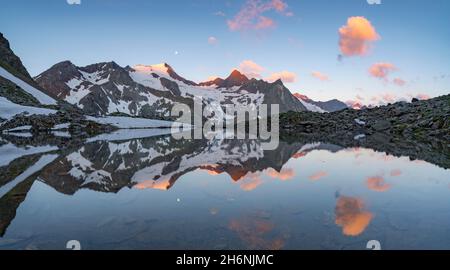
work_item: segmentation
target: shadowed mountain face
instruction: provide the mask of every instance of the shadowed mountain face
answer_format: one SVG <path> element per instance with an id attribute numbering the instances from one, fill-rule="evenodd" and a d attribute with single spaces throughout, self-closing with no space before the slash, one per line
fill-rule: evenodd
<path id="1" fill-rule="evenodd" d="M 0 62 L 2 62 L 12 68 L 25 77 L 31 79 L 31 76 L 23 65 L 19 57 L 14 54 L 7 39 L 4 37 L 2 33 L 0 33 Z"/>

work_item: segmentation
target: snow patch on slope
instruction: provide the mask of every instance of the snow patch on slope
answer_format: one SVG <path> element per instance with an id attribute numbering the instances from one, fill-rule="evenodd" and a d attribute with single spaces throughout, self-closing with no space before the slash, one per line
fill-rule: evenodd
<path id="1" fill-rule="evenodd" d="M 10 73 L 2 67 L 0 67 L 0 76 L 12 82 L 37 99 L 41 104 L 50 105 L 55 105 L 57 104 L 56 100 L 47 95 L 39 90 L 20 79 L 16 77 Z"/>
<path id="2" fill-rule="evenodd" d="M 323 113 L 328 112 L 319 107 L 313 104 L 307 102 L 300 98 L 297 99 L 305 106 L 305 108 L 309 111 Z"/>
<path id="3" fill-rule="evenodd" d="M 0 117 L 8 120 L 12 118 L 16 115 L 23 113 L 25 113 L 29 115 L 48 115 L 56 113 L 56 111 L 54 110 L 35 107 L 27 106 L 23 106 L 12 102 L 3 97 L 0 97 Z"/>

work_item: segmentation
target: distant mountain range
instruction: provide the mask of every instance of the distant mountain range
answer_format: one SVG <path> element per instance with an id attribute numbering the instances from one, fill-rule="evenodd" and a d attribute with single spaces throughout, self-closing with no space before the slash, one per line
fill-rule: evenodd
<path id="1" fill-rule="evenodd" d="M 225 106 L 232 104 L 242 106 L 256 110 L 262 104 L 279 104 L 281 113 L 291 111 L 306 111 L 329 112 L 347 108 L 345 104 L 337 100 L 322 102 L 317 102 L 297 94 L 293 95 L 280 79 L 272 83 L 262 80 L 250 79 L 235 69 L 228 77 L 199 83 L 183 78 L 169 65 L 165 63 L 156 65 L 141 65 L 121 67 L 116 62 L 107 62 L 94 64 L 83 67 L 79 67 L 68 61 L 58 63 L 36 77 L 32 78 L 17 55 L 11 50 L 9 42 L 0 33 L 0 102 L 6 106 L 12 107 L 15 113 L 39 114 L 43 113 L 49 115 L 49 111 L 43 112 L 36 108 L 54 109 L 58 111 L 62 107 L 70 106 L 86 115 L 100 116 L 111 115 L 127 115 L 154 119 L 175 120 L 170 115 L 172 107 L 177 104 L 185 104 L 192 107 L 195 99 L 201 96 L 203 104 L 209 106 L 209 117 L 225 117 Z M 6 115 L 0 112 L 0 119 L 10 119 L 15 115 Z M 18 107 L 23 106 L 31 106 L 34 108 Z"/>
<path id="2" fill-rule="evenodd" d="M 56 99 L 63 100 L 79 107 L 86 113 L 100 115 L 119 113 L 150 118 L 167 119 L 171 109 L 176 103 L 192 104 L 194 97 L 202 97 L 204 103 L 211 106 L 217 114 L 223 114 L 224 105 L 231 104 L 249 106 L 256 108 L 262 104 L 280 104 L 280 112 L 295 111 L 306 111 L 306 107 L 296 98 L 289 91 L 280 80 L 270 83 L 262 80 L 250 79 L 235 69 L 226 79 L 218 78 L 212 81 L 197 83 L 186 79 L 177 74 L 171 66 L 165 63 L 156 65 L 139 65 L 132 67 L 122 67 L 114 62 L 100 63 L 78 68 L 68 60 L 55 65 L 35 78 L 36 82 L 43 88 L 44 92 Z"/>
<path id="3" fill-rule="evenodd" d="M 311 99 L 304 95 L 295 92 L 294 96 L 300 100 L 305 107 L 306 107 L 308 111 L 321 112 L 333 112 L 341 110 L 348 108 L 348 106 L 343 102 L 336 99 L 331 100 L 323 102 L 324 101 L 315 101 Z"/>

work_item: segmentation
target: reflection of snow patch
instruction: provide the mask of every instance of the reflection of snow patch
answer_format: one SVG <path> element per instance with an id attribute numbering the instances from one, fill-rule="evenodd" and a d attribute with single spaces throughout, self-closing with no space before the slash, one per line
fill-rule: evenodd
<path id="1" fill-rule="evenodd" d="M 13 180 L 9 182 L 0 188 L 0 198 L 2 197 L 20 183 L 30 177 L 30 176 L 44 168 L 45 166 L 55 160 L 58 156 L 59 155 L 44 155 L 34 164 L 28 168 Z"/>
<path id="2" fill-rule="evenodd" d="M 56 113 L 56 111 L 54 110 L 35 107 L 27 106 L 23 106 L 12 102 L 3 97 L 0 97 L 0 117 L 8 120 L 12 118 L 16 115 L 18 114 L 25 113 L 29 115 L 48 115 Z"/>
<path id="3" fill-rule="evenodd" d="M 20 157 L 34 154 L 47 152 L 51 151 L 58 150 L 58 148 L 53 146 L 43 146 L 35 147 L 31 146 L 25 147 L 18 147 L 10 143 L 9 144 L 5 144 L 0 146 L 0 166 L 3 166 L 8 164 L 12 161 Z"/>
<path id="4" fill-rule="evenodd" d="M 147 119 L 143 118 L 121 117 L 117 116 L 97 117 L 88 116 L 87 119 L 101 124 L 109 124 L 114 126 L 118 128 L 128 129 L 137 128 L 170 128 L 174 122 L 169 121 L 157 120 Z"/>
<path id="5" fill-rule="evenodd" d="M 61 124 L 58 124 L 53 127 L 52 130 L 59 130 L 68 129 L 70 125 L 70 123 L 65 123 Z"/>

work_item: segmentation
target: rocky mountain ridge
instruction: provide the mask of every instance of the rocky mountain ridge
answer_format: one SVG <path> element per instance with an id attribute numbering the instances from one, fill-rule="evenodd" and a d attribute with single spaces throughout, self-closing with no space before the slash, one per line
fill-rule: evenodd
<path id="1" fill-rule="evenodd" d="M 341 110 L 348 108 L 348 106 L 343 102 L 337 99 L 333 99 L 328 101 L 315 101 L 306 96 L 299 93 L 295 93 L 294 96 L 300 100 L 305 107 L 310 111 L 321 112 L 333 112 Z"/>
<path id="2" fill-rule="evenodd" d="M 210 82 L 196 83 L 186 79 L 177 74 L 171 66 L 165 63 L 156 65 L 139 65 L 132 67 L 121 67 L 114 62 L 93 64 L 85 67 L 78 67 L 68 61 L 64 61 L 55 65 L 35 78 L 39 85 L 52 97 L 65 101 L 77 106 L 87 114 L 104 115 L 118 113 L 149 118 L 170 119 L 170 109 L 177 104 L 192 105 L 194 99 L 202 97 L 205 106 L 210 106 L 218 115 L 225 115 L 224 106 L 231 104 L 242 106 L 249 106 L 257 108 L 262 104 L 280 104 L 280 112 L 295 111 L 307 110 L 289 91 L 280 80 L 272 83 L 254 79 L 249 79 L 235 69 L 226 79 L 218 78 Z"/>

